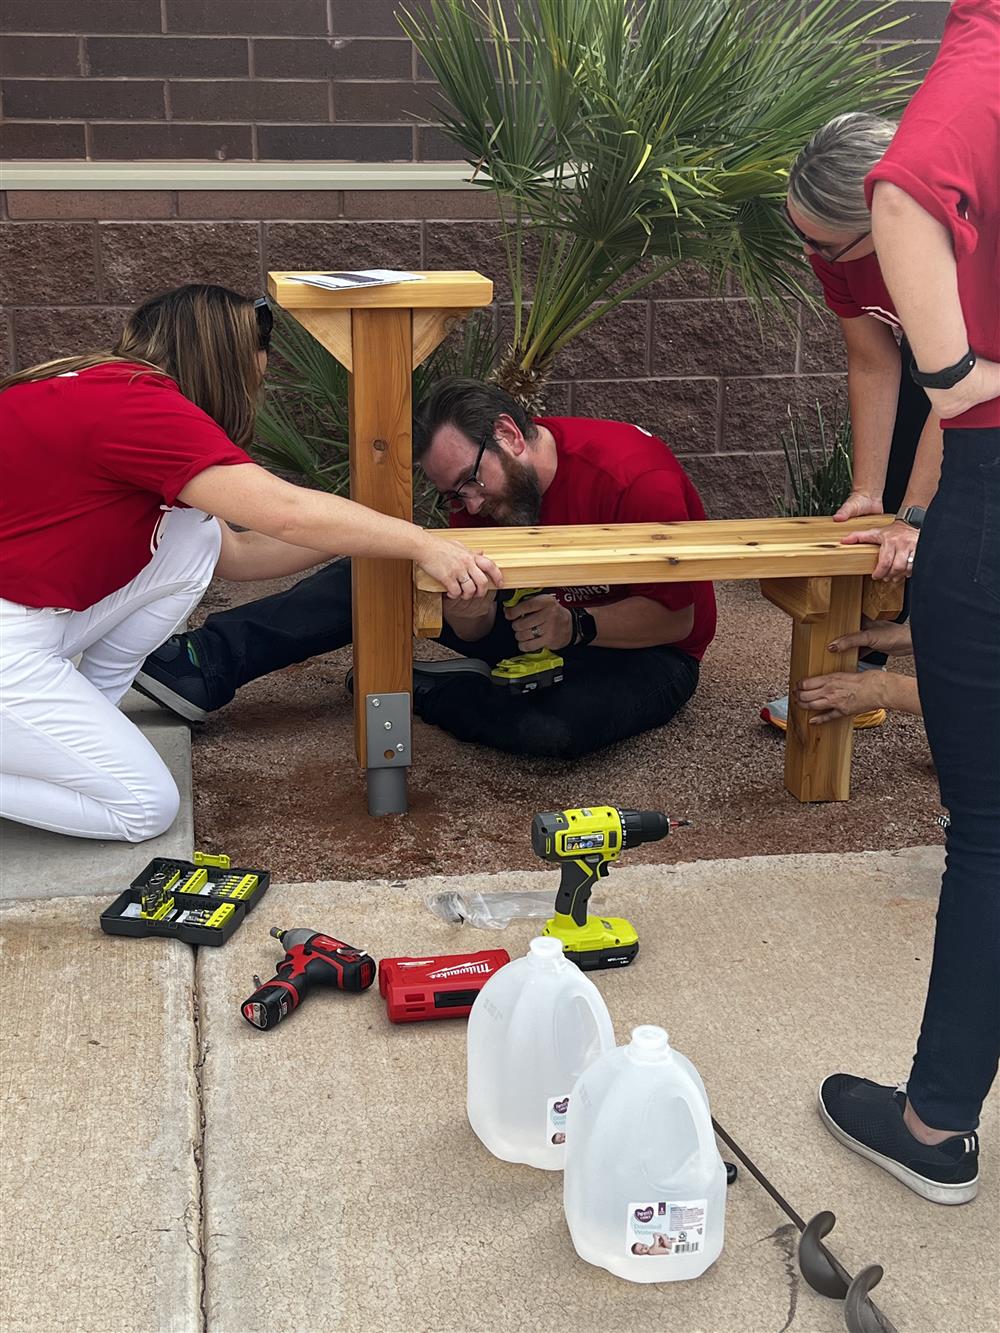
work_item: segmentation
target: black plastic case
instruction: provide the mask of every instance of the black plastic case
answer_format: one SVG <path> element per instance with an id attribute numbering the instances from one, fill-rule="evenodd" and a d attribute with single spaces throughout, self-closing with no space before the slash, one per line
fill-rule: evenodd
<path id="1" fill-rule="evenodd" d="M 137 937 L 155 936 L 178 939 L 191 945 L 220 946 L 229 938 L 262 898 L 270 884 L 270 873 L 262 869 L 231 868 L 228 857 L 195 853 L 193 861 L 155 857 L 100 916 L 100 925 L 104 933 Z M 166 876 L 162 902 L 154 915 L 144 915 L 142 905 L 152 879 L 158 873 Z"/>

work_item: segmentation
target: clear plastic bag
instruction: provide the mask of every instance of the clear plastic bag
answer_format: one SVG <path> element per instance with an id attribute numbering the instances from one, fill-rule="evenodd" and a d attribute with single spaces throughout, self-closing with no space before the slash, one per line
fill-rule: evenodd
<path id="1" fill-rule="evenodd" d="M 554 911 L 554 895 L 553 891 L 476 893 L 452 890 L 429 895 L 423 900 L 430 910 L 446 922 L 486 929 L 504 929 L 514 918 L 550 918 Z"/>

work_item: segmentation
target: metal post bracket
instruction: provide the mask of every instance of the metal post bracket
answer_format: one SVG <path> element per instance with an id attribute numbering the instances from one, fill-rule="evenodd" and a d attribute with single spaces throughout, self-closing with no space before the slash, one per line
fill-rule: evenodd
<path id="1" fill-rule="evenodd" d="M 366 716 L 367 768 L 399 768 L 410 767 L 412 760 L 411 723 L 411 695 L 407 692 L 370 694 L 366 696 Z"/>

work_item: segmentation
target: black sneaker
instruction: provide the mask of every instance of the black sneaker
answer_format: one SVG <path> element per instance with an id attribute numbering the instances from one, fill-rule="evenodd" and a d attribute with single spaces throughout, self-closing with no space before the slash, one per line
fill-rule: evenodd
<path id="1" fill-rule="evenodd" d="M 436 661 L 421 661 L 413 663 L 413 692 L 415 696 L 445 680 L 459 676 L 473 674 L 483 676 L 486 680 L 491 680 L 491 669 L 488 663 L 477 659 L 459 657 L 451 659 Z M 352 698 L 354 691 L 354 673 L 353 667 L 348 670 L 345 680 L 345 687 Z"/>
<path id="2" fill-rule="evenodd" d="M 146 658 L 133 683 L 135 689 L 187 721 L 194 722 L 204 720 L 211 708 L 207 686 L 190 634 L 174 635 Z"/>
<path id="3" fill-rule="evenodd" d="M 935 1146 L 923 1144 L 912 1135 L 902 1119 L 906 1101 L 905 1087 L 887 1087 L 849 1074 L 837 1073 L 825 1079 L 819 1091 L 818 1108 L 823 1123 L 840 1143 L 884 1169 L 923 1198 L 936 1203 L 949 1205 L 969 1202 L 977 1195 L 979 1139 L 974 1131 L 954 1136 Z"/>

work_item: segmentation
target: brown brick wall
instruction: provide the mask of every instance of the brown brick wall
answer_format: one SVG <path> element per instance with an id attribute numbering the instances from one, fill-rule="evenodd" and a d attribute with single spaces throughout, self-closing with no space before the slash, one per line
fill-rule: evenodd
<path id="1" fill-rule="evenodd" d="M 335 264 L 478 268 L 496 282 L 495 320 L 500 331 L 510 327 L 510 306 L 501 249 L 489 195 L 464 192 L 27 191 L 7 193 L 0 229 L 0 347 L 6 369 L 108 343 L 130 305 L 157 290 L 190 280 L 219 281 L 248 293 L 262 290 L 267 269 Z M 559 355 L 547 401 L 551 412 L 630 419 L 663 436 L 672 445 L 701 491 L 709 512 L 718 517 L 770 513 L 783 476 L 779 437 L 789 405 L 808 412 L 817 399 L 828 409 L 843 398 L 843 353 L 833 317 L 799 318 L 760 337 L 745 300 L 735 294 L 713 298 L 703 273 L 679 270 L 655 285 L 643 299 L 625 303 Z"/>
<path id="2" fill-rule="evenodd" d="M 3 0 L 0 4 L 0 157 L 117 160 L 147 159 L 436 161 L 453 159 L 455 151 L 439 130 L 416 122 L 433 118 L 430 75 L 394 19 L 399 0 Z M 947 0 L 912 0 L 894 5 L 892 14 L 908 16 L 896 31 L 910 42 L 921 69 L 930 64 L 948 7 Z"/>

